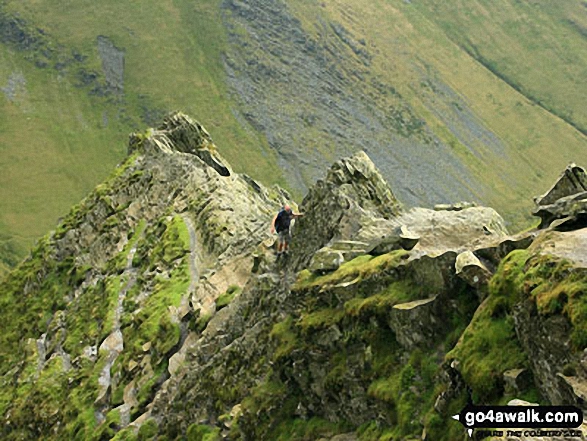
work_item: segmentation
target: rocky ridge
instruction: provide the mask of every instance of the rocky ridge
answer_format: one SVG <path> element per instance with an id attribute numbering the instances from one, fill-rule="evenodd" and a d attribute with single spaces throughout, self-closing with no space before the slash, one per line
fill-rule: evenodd
<path id="1" fill-rule="evenodd" d="M 298 209 L 306 215 L 294 224 L 291 256 L 276 262 L 268 225 L 275 210 L 292 199 L 281 188 L 266 188 L 245 175 L 236 174 L 219 154 L 207 130 L 183 114 L 175 114 L 147 133 L 130 135 L 128 160 L 65 218 L 0 286 L 0 316 L 7 329 L 0 338 L 0 411 L 2 439 L 113 439 L 266 440 L 289 439 L 360 440 L 398 439 L 465 440 L 464 428 L 450 418 L 469 400 L 479 405 L 515 400 L 584 406 L 583 391 L 587 374 L 583 352 L 587 344 L 585 289 L 587 285 L 582 242 L 587 230 L 574 208 L 558 210 L 556 219 L 542 217 L 542 229 L 511 235 L 494 209 L 466 204 L 405 211 L 367 155 L 362 152 L 335 163 L 324 178 L 312 187 Z M 561 207 L 581 189 L 565 184 L 565 174 L 541 202 Z"/>

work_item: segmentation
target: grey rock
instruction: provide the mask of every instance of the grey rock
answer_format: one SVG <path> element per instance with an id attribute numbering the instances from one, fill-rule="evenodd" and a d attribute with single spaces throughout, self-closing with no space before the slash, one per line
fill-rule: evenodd
<path id="1" fill-rule="evenodd" d="M 129 154 L 139 151 L 145 153 L 153 152 L 154 153 L 161 152 L 169 154 L 176 152 L 186 153 L 194 155 L 217 172 L 221 176 L 226 177 L 231 175 L 231 170 L 217 152 L 211 137 L 204 127 L 184 114 L 177 112 L 167 116 L 157 130 L 148 132 L 147 136 L 139 134 L 131 134 L 129 142 Z M 246 181 L 250 183 L 250 177 Z"/>
<path id="2" fill-rule="evenodd" d="M 552 187 L 543 195 L 535 198 L 536 208 L 533 214 L 541 218 L 540 228 L 547 227 L 557 220 L 562 220 L 556 225 L 560 228 L 563 223 L 568 224 L 578 223 L 582 226 L 587 225 L 587 175 L 585 169 L 574 164 L 569 164 Z"/>
<path id="3" fill-rule="evenodd" d="M 394 332 L 399 343 L 405 348 L 409 350 L 419 346 L 424 346 L 434 339 L 436 333 L 439 325 L 437 318 L 437 296 L 427 299 L 414 301 L 393 306 L 389 318 L 389 325 Z"/>
<path id="4" fill-rule="evenodd" d="M 334 250 L 328 247 L 324 247 L 316 252 L 311 261 L 309 267 L 310 271 L 318 273 L 324 273 L 334 271 L 340 267 L 340 265 L 345 261 L 342 251 Z"/>
<path id="5" fill-rule="evenodd" d="M 404 225 L 402 225 L 393 229 L 392 233 L 385 236 L 380 240 L 374 242 L 367 250 L 368 254 L 379 255 L 386 254 L 395 250 L 401 249 L 410 250 L 414 248 L 420 239 L 420 236 L 412 232 Z"/>
<path id="6" fill-rule="evenodd" d="M 455 266 L 456 274 L 474 288 L 478 288 L 487 284 L 492 275 L 490 271 L 487 268 L 472 251 L 466 251 L 459 254 L 456 259 Z"/>
<path id="7" fill-rule="evenodd" d="M 443 252 L 448 250 L 463 251 L 482 247 L 483 245 L 507 237 L 508 233 L 503 219 L 494 209 L 486 207 L 474 207 L 464 209 L 460 211 L 436 211 L 424 208 L 414 208 L 394 220 L 399 224 L 407 226 L 412 232 L 421 238 L 415 248 L 429 252 Z"/>
<path id="8" fill-rule="evenodd" d="M 535 202 L 538 206 L 545 205 L 549 205 L 554 203 L 559 199 L 587 191 L 587 174 L 584 168 L 580 167 L 573 163 L 573 164 L 568 165 L 550 189 L 545 194 L 535 198 Z"/>
<path id="9" fill-rule="evenodd" d="M 544 397 L 554 405 L 568 403 L 568 394 L 563 391 L 560 386 L 560 379 L 557 375 L 568 364 L 573 360 L 570 348 L 570 336 L 571 326 L 566 317 L 559 315 L 543 317 L 538 314 L 535 303 L 531 300 L 527 300 L 514 307 L 514 318 L 516 334 L 524 351 L 528 356 L 530 366 L 536 385 Z"/>
<path id="10" fill-rule="evenodd" d="M 434 206 L 434 210 L 437 211 L 460 211 L 464 209 L 476 207 L 479 205 L 475 202 L 457 202 L 459 203 L 447 204 L 437 204 Z"/>
<path id="11" fill-rule="evenodd" d="M 390 189 L 367 155 L 362 151 L 351 157 L 336 162 L 329 171 L 325 179 L 317 182 L 300 205 L 300 211 L 305 215 L 297 221 L 294 230 L 294 239 L 292 244 L 293 262 L 294 268 L 302 269 L 307 267 L 315 252 L 325 246 L 336 241 L 353 240 L 364 224 L 375 218 L 390 219 L 398 215 L 401 211 L 400 205 Z"/>
<path id="12" fill-rule="evenodd" d="M 576 229 L 581 228 L 587 225 L 587 190 L 579 193 L 561 198 L 552 204 L 548 205 L 539 205 L 532 214 L 541 218 L 540 228 L 544 228 L 549 226 L 560 229 L 564 228 L 569 229 Z"/>
<path id="13" fill-rule="evenodd" d="M 19 99 L 23 98 L 26 93 L 26 80 L 22 72 L 13 72 L 9 77 L 5 86 L 0 88 L 8 100 L 15 102 Z"/>
<path id="14" fill-rule="evenodd" d="M 587 379 L 580 376 L 568 376 L 558 373 L 557 375 L 560 380 L 559 383 L 562 390 L 567 394 L 565 403 L 572 403 L 581 408 L 584 413 L 587 411 Z"/>
<path id="15" fill-rule="evenodd" d="M 106 82 L 109 90 L 110 91 L 116 94 L 122 94 L 124 89 L 124 64 L 125 52 L 114 45 L 110 38 L 101 35 L 97 37 L 97 45 L 98 51 L 102 64 L 102 69 L 106 78 Z"/>

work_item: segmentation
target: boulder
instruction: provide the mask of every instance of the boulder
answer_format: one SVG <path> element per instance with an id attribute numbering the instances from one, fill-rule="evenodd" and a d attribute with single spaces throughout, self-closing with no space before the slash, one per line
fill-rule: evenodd
<path id="1" fill-rule="evenodd" d="M 535 216 L 540 217 L 541 221 L 539 228 L 545 228 L 549 226 L 560 229 L 575 229 L 587 226 L 587 190 L 579 193 L 561 198 L 549 205 L 539 205 L 532 214 Z"/>
<path id="2" fill-rule="evenodd" d="M 382 239 L 374 241 L 367 250 L 368 254 L 379 255 L 385 254 L 400 249 L 410 250 L 414 248 L 420 239 L 420 236 L 412 232 L 404 225 L 392 229 L 394 230 L 391 233 L 385 236 Z"/>
<path id="3" fill-rule="evenodd" d="M 561 315 L 555 315 L 544 317 L 538 314 L 536 304 L 529 298 L 515 306 L 513 315 L 517 337 L 523 350 L 527 354 L 531 371 L 537 386 L 544 398 L 554 405 L 568 403 L 568 395 L 560 386 L 560 378 L 556 375 L 563 371 L 564 367 L 573 361 L 570 338 L 571 326 L 567 318 Z"/>
<path id="4" fill-rule="evenodd" d="M 562 198 L 586 191 L 587 191 L 587 174 L 584 168 L 580 167 L 573 163 L 566 167 L 553 186 L 544 194 L 535 198 L 535 202 L 538 206 L 545 205 L 549 205 L 554 203 L 558 200 Z"/>
<path id="5" fill-rule="evenodd" d="M 587 410 L 587 379 L 577 376 L 567 376 L 560 373 L 556 376 L 560 379 L 559 383 L 566 396 L 565 403 L 571 403 L 581 408 L 585 414 Z"/>
<path id="6" fill-rule="evenodd" d="M 492 266 L 498 266 L 499 262 L 511 252 L 520 249 L 527 249 L 533 242 L 537 235 L 537 232 L 532 231 L 518 234 L 514 236 L 500 237 L 493 242 L 486 243 L 480 248 L 475 249 L 475 255 L 481 259 L 491 263 Z"/>
<path id="7" fill-rule="evenodd" d="M 543 195 L 535 198 L 536 208 L 533 214 L 541 219 L 540 228 L 548 227 L 554 220 L 564 220 L 565 225 L 572 224 L 578 221 L 584 226 L 587 220 L 587 175 L 585 169 L 574 164 L 569 164 L 552 187 Z"/>
<path id="8" fill-rule="evenodd" d="M 194 154 L 200 149 L 207 148 L 211 148 L 214 144 L 210 135 L 203 126 L 186 115 L 180 112 L 175 112 L 164 119 L 162 123 L 157 129 L 160 132 L 164 133 L 170 140 L 173 144 L 175 150 L 181 152 Z"/>
<path id="9" fill-rule="evenodd" d="M 231 175 L 230 169 L 216 152 L 216 148 L 210 135 L 203 126 L 183 113 L 177 112 L 168 116 L 157 129 L 149 132 L 146 136 L 141 134 L 131 134 L 129 142 L 129 154 L 137 151 L 143 153 L 160 151 L 166 153 L 178 152 L 191 154 L 196 156 L 220 175 L 225 177 Z"/>
<path id="10" fill-rule="evenodd" d="M 406 225 L 412 233 L 420 237 L 416 249 L 424 250 L 428 252 L 443 252 L 448 250 L 461 251 L 480 247 L 485 243 L 497 241 L 508 236 L 504 220 L 494 209 L 486 207 L 474 207 L 456 211 L 439 211 L 423 208 L 414 208 L 393 220 L 398 225 Z"/>
<path id="11" fill-rule="evenodd" d="M 312 258 L 309 267 L 310 270 L 317 273 L 323 273 L 337 270 L 342 263 L 349 261 L 361 255 L 366 254 L 367 243 L 357 241 L 341 240 L 332 242 L 331 244 L 318 250 Z"/>

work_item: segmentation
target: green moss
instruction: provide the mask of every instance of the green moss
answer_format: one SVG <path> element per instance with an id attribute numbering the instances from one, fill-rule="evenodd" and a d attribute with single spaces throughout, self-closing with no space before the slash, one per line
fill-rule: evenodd
<path id="1" fill-rule="evenodd" d="M 228 287 L 227 291 L 219 296 L 215 301 L 216 305 L 216 309 L 219 310 L 228 305 L 234 298 L 236 296 L 242 292 L 242 288 L 236 285 L 232 285 Z"/>
<path id="2" fill-rule="evenodd" d="M 270 333 L 270 338 L 277 340 L 278 344 L 273 355 L 274 360 L 277 360 L 283 357 L 287 357 L 296 347 L 300 347 L 300 342 L 299 342 L 295 331 L 292 317 L 288 316 L 285 320 L 279 322 L 274 325 Z"/>
<path id="3" fill-rule="evenodd" d="M 204 425 L 193 424 L 188 427 L 187 434 L 187 441 L 221 441 L 220 428 Z"/>
<path id="4" fill-rule="evenodd" d="M 129 427 L 126 428 L 117 432 L 116 434 L 112 439 L 112 441 L 140 441 L 135 433 L 136 429 Z"/>
<path id="5" fill-rule="evenodd" d="M 535 301 L 539 313 L 544 316 L 556 314 L 562 314 L 566 316 L 572 325 L 571 341 L 575 350 L 582 350 L 587 344 L 587 270 L 575 267 L 570 261 L 546 255 L 538 255 L 532 256 L 528 251 L 514 251 L 505 258 L 490 283 L 490 289 L 492 294 L 506 300 L 506 308 L 510 307 L 514 302 L 529 297 Z"/>
<path id="6" fill-rule="evenodd" d="M 147 224 L 145 220 L 142 218 L 132 232 L 129 240 L 122 251 L 115 256 L 109 263 L 109 270 L 119 272 L 123 271 L 127 265 L 127 260 L 130 252 L 133 247 L 137 246 L 138 241 L 142 238 L 146 228 Z M 138 266 L 139 262 L 135 262 L 133 258 L 132 266 Z"/>
<path id="7" fill-rule="evenodd" d="M 350 281 L 357 278 L 362 279 L 367 277 L 372 274 L 391 268 L 398 266 L 403 260 L 409 256 L 408 252 L 404 250 L 398 250 L 387 254 L 375 257 L 368 255 L 363 255 L 343 264 L 333 273 L 321 276 L 315 275 L 306 270 L 299 273 L 297 281 L 293 288 L 294 290 L 317 286 L 332 285 L 346 281 Z"/>
<path id="8" fill-rule="evenodd" d="M 201 315 L 197 318 L 197 319 L 195 323 L 195 330 L 198 332 L 203 332 L 214 315 L 213 313 L 206 313 Z"/>
<path id="9" fill-rule="evenodd" d="M 358 428 L 356 432 L 360 441 L 389 441 L 393 440 L 393 433 L 389 428 L 383 427 L 375 421 L 371 421 L 362 425 L 362 426 Z"/>
<path id="10" fill-rule="evenodd" d="M 527 250 L 516 250 L 507 255 L 500 263 L 495 276 L 490 281 L 489 287 L 491 295 L 499 295 L 507 297 L 509 305 L 521 298 L 515 294 L 521 292 L 525 281 L 525 265 L 531 255 Z M 508 297 L 503 293 L 511 293 Z"/>
<path id="11" fill-rule="evenodd" d="M 410 281 L 403 280 L 401 281 L 393 282 L 387 286 L 384 290 L 380 292 L 365 298 L 358 297 L 347 301 L 344 306 L 346 313 L 352 316 L 369 316 L 379 314 L 387 314 L 393 305 L 406 302 L 422 298 L 421 288 L 413 285 Z"/>
<path id="12" fill-rule="evenodd" d="M 299 419 L 292 419 L 280 422 L 273 431 L 270 439 L 277 441 L 311 441 L 327 437 L 331 437 L 349 430 L 349 425 L 342 422 L 331 422 L 318 417 L 314 417 L 307 420 Z"/>
<path id="13" fill-rule="evenodd" d="M 465 380 L 469 384 L 478 400 L 485 403 L 491 402 L 500 396 L 503 391 L 502 373 L 506 370 L 525 366 L 527 361 L 524 353 L 516 337 L 512 319 L 508 317 L 492 317 L 494 302 L 490 301 L 481 306 L 457 345 L 447 356 L 449 360 L 455 358 L 461 362 L 460 370 Z"/>
<path id="14" fill-rule="evenodd" d="M 165 230 L 162 236 L 156 242 L 151 257 L 152 262 L 162 262 L 166 264 L 170 264 L 174 261 L 182 257 L 190 251 L 190 239 L 189 232 L 182 217 L 177 215 L 172 217 L 171 221 L 165 224 Z"/>
<path id="15" fill-rule="evenodd" d="M 524 293 L 534 299 L 540 314 L 546 316 L 554 314 L 563 314 L 568 318 L 572 326 L 571 341 L 575 350 L 581 350 L 587 346 L 587 270 L 575 267 L 572 262 L 547 256 L 536 256 L 528 264 L 527 272 L 525 276 Z"/>
<path id="16" fill-rule="evenodd" d="M 371 397 L 389 404 L 393 410 L 392 419 L 395 423 L 393 428 L 386 428 L 385 432 L 401 439 L 409 435 L 418 435 L 422 428 L 420 421 L 433 404 L 439 391 L 436 385 L 436 377 L 440 364 L 438 359 L 430 352 L 423 352 L 415 349 L 410 355 L 408 362 L 403 364 L 397 362 L 387 368 L 390 373 L 386 376 L 375 379 L 368 388 L 368 393 Z M 372 437 L 383 431 L 379 429 L 373 431 L 372 435 L 364 437 L 366 439 L 380 439 Z"/>
<path id="17" fill-rule="evenodd" d="M 302 314 L 302 315 L 298 323 L 302 331 L 307 334 L 322 330 L 340 322 L 345 315 L 345 311 L 338 309 L 324 309 L 315 312 Z"/>
<path id="18" fill-rule="evenodd" d="M 137 437 L 138 441 L 148 441 L 154 439 L 158 432 L 158 427 L 156 422 L 154 419 L 150 419 L 143 424 L 142 424 L 138 432 Z"/>
<path id="19" fill-rule="evenodd" d="M 447 355 L 447 360 L 456 359 L 461 363 L 459 369 L 467 383 L 472 389 L 474 399 L 484 403 L 494 402 L 500 398 L 503 392 L 503 382 L 502 375 L 505 370 L 523 367 L 527 364 L 527 359 L 517 339 L 511 314 L 512 306 L 527 297 L 529 292 L 536 288 L 545 275 L 543 267 L 534 265 L 535 260 L 527 250 L 515 250 L 503 259 L 489 285 L 489 296 L 479 308 L 457 344 Z M 551 298 L 556 296 L 548 295 L 549 301 L 545 302 L 553 313 Z"/>
<path id="20" fill-rule="evenodd" d="M 463 425 L 452 419 L 451 416 L 457 414 L 464 408 L 467 403 L 467 394 L 463 390 L 458 396 L 453 398 L 449 403 L 448 408 L 442 415 L 431 407 L 425 417 L 425 428 L 431 439 L 441 441 L 451 441 L 464 439 L 463 432 Z"/>
<path id="21" fill-rule="evenodd" d="M 0 320 L 3 324 L 3 331 L 0 335 L 0 374 L 16 365 L 23 355 L 19 348 L 27 338 L 38 338 L 42 333 L 47 332 L 47 327 L 56 312 L 65 309 L 67 305 L 67 295 L 72 296 L 74 290 L 85 275 L 87 267 L 77 267 L 72 256 L 65 256 L 59 263 L 52 258 L 52 238 L 48 235 L 40 241 L 27 260 L 0 282 Z"/>
<path id="22" fill-rule="evenodd" d="M 105 312 L 104 322 L 102 328 L 102 333 L 100 337 L 100 341 L 103 341 L 113 330 L 119 295 L 123 285 L 122 277 L 118 276 L 108 277 L 105 281 L 104 285 L 105 293 L 105 298 L 103 303 L 101 306 Z"/>
<path id="23" fill-rule="evenodd" d="M 92 440 L 112 439 L 117 433 L 120 429 L 121 416 L 119 411 L 115 409 L 110 411 L 106 414 L 106 420 L 96 428 L 96 430 L 91 438 Z"/>
<path id="24" fill-rule="evenodd" d="M 297 405 L 297 401 L 289 397 L 287 387 L 271 369 L 260 383 L 251 389 L 249 395 L 244 398 L 241 403 L 242 414 L 237 421 L 238 426 L 246 425 L 248 434 L 251 439 L 275 439 L 275 437 L 267 433 L 273 425 L 273 421 L 285 421 L 292 415 Z"/>
<path id="25" fill-rule="evenodd" d="M 172 349 L 178 343 L 180 336 L 179 323 L 173 322 L 169 311 L 170 306 L 179 306 L 183 295 L 186 294 L 190 281 L 189 269 L 185 257 L 171 273 L 168 279 L 158 278 L 152 292 L 144 302 L 141 309 L 133 316 L 132 326 L 125 326 L 122 330 L 125 342 L 132 346 L 131 351 L 125 351 L 126 362 L 142 353 L 142 346 L 150 341 L 155 354 L 160 358 Z"/>

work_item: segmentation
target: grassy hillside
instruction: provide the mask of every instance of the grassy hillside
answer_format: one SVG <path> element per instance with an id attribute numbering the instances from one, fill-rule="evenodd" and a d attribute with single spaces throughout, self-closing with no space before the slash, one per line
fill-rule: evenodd
<path id="1" fill-rule="evenodd" d="M 158 122 L 167 111 L 180 108 L 197 117 L 208 128 L 226 155 L 239 170 L 245 167 L 255 177 L 263 177 L 270 182 L 279 182 L 281 177 L 263 139 L 234 118 L 224 80 L 220 52 L 224 37 L 215 2 L 157 2 L 130 4 L 110 1 L 97 4 L 87 1 L 70 4 L 56 1 L 0 2 L 0 77 L 0 152 L 0 232 L 6 235 L 0 245 L 0 258 L 4 265 L 12 266 L 36 238 L 55 225 L 57 219 L 107 175 L 126 155 L 126 140 L 130 131 L 141 130 Z M 123 90 L 116 90 L 109 86 L 103 70 L 97 42 L 98 35 L 107 36 L 114 46 L 124 52 Z"/>
<path id="2" fill-rule="evenodd" d="M 450 1 L 360 0 L 297 1 L 175 0 L 128 2 L 78 0 L 73 4 L 52 0 L 14 1 L 0 1 L 0 229 L 0 269 L 13 266 L 33 242 L 124 158 L 128 133 L 155 124 L 165 112 L 178 108 L 198 119 L 208 129 L 225 157 L 236 167 L 265 182 L 286 185 L 299 197 L 332 160 L 362 148 L 373 158 L 402 201 L 411 206 L 470 199 L 496 207 L 514 228 L 526 224 L 532 196 L 544 191 L 567 162 L 587 163 L 585 97 L 587 9 L 581 0 L 570 0 L 561 5 L 544 1 L 484 0 Z"/>
<path id="3" fill-rule="evenodd" d="M 566 121 L 550 110 L 565 102 L 562 90 L 581 88 L 580 77 L 559 79 L 557 101 L 539 103 L 526 89 L 542 90 L 540 83 L 527 74 L 524 59 L 533 60 L 532 70 L 539 71 L 543 59 L 542 46 L 524 37 L 518 41 L 502 31 L 525 10 L 513 3 L 498 14 L 485 14 L 486 28 L 477 27 L 466 19 L 484 8 L 484 1 L 458 2 L 352 1 L 317 2 L 307 0 L 289 4 L 289 13 L 299 19 L 306 39 L 298 48 L 310 60 L 327 58 L 323 71 L 306 62 L 301 77 L 290 75 L 280 84 L 273 75 L 256 76 L 252 74 L 242 82 L 256 83 L 265 103 L 274 99 L 295 105 L 282 106 L 282 112 L 275 119 L 275 126 L 283 126 L 283 119 L 295 125 L 293 132 L 309 133 L 321 150 L 328 152 L 364 148 L 373 157 L 403 202 L 428 204 L 451 201 L 458 197 L 475 199 L 495 207 L 507 217 L 513 226 L 528 222 L 522 213 L 530 211 L 531 198 L 544 190 L 569 161 L 582 162 L 587 152 L 587 141 L 574 122 Z M 269 74 L 286 66 L 296 44 L 280 57 L 279 51 L 285 46 L 275 31 L 259 38 L 257 32 L 246 32 L 246 24 L 264 17 L 251 13 L 245 24 L 242 10 L 237 10 L 235 21 L 241 24 L 241 33 L 250 39 L 240 49 L 251 47 L 249 59 L 268 66 Z M 521 61 L 508 68 L 519 73 L 519 79 L 511 80 L 496 67 L 490 53 L 482 61 L 451 33 L 451 29 L 460 27 L 462 22 L 467 29 L 461 32 L 471 39 L 493 38 L 499 41 L 504 52 L 511 46 L 511 58 Z M 325 109 L 337 115 L 339 124 L 333 130 L 327 117 L 317 115 L 325 124 L 313 123 L 307 129 L 299 115 L 317 113 L 321 102 L 311 96 L 316 88 L 326 94 L 329 102 Z M 545 64 L 548 70 L 584 69 L 587 63 L 568 48 L 560 48 L 559 56 Z M 532 15 L 526 12 L 527 26 L 537 33 L 548 16 L 540 8 Z M 554 41 L 561 25 L 553 15 L 552 35 L 545 35 L 544 40 Z M 581 35 L 576 32 L 567 38 L 582 52 Z M 281 85 L 292 83 L 297 95 L 290 97 Z M 324 76 L 329 77 L 324 87 L 319 83 Z M 576 103 L 582 102 L 579 92 L 574 98 Z M 331 83 L 339 87 L 330 92 Z M 332 53 L 345 55 L 340 60 Z"/>

